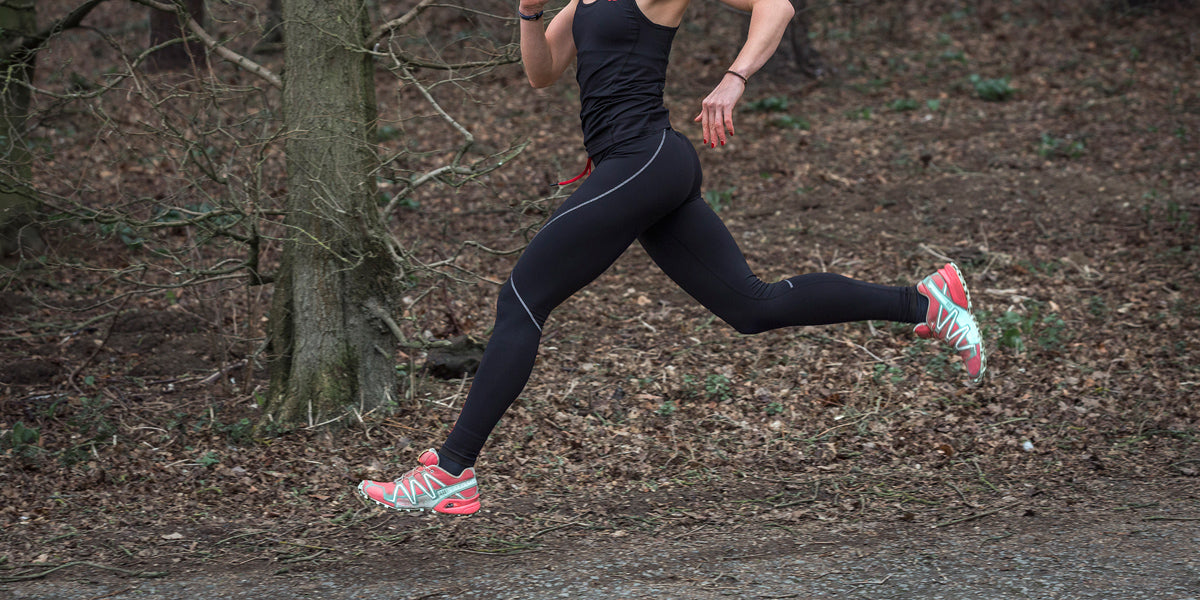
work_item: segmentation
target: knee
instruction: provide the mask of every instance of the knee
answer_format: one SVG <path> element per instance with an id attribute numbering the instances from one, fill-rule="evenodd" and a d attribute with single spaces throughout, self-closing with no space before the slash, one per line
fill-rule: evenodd
<path id="1" fill-rule="evenodd" d="M 501 327 L 505 325 L 520 325 L 533 324 L 539 332 L 546 317 L 537 314 L 529 304 L 529 300 L 523 298 L 510 281 L 502 287 L 498 296 L 496 307 L 496 327 Z"/>
<path id="2" fill-rule="evenodd" d="M 506 283 L 501 289 L 496 302 L 496 315 L 498 321 L 510 319 L 520 316 L 528 320 L 528 317 L 517 294 L 510 284 Z"/>
<path id="3" fill-rule="evenodd" d="M 782 301 L 782 298 L 795 288 L 792 283 L 786 281 L 769 284 L 755 277 L 747 279 L 745 288 L 731 301 L 727 301 L 720 311 L 714 311 L 723 320 L 740 333 L 745 334 L 756 334 L 793 324 L 790 317 L 795 303 Z"/>
<path id="4" fill-rule="evenodd" d="M 771 329 L 767 322 L 757 315 L 749 314 L 723 314 L 718 316 L 729 325 L 742 334 L 757 334 Z"/>

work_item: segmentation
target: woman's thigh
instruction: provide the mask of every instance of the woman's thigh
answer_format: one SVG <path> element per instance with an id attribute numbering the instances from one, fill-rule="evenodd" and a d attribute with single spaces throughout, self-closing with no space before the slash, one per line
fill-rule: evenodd
<path id="1" fill-rule="evenodd" d="M 511 282 L 522 302 L 526 304 L 539 326 L 554 308 L 606 270 L 644 230 L 682 204 L 694 186 L 692 181 L 696 175 L 686 152 L 682 152 L 674 133 L 668 131 L 645 138 L 613 152 L 602 161 L 588 179 L 555 212 L 530 243 L 513 270 Z"/>

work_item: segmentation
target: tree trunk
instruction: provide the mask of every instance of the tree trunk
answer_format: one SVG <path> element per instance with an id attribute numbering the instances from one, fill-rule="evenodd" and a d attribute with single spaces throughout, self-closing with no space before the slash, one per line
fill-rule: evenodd
<path id="1" fill-rule="evenodd" d="M 29 83 L 33 74 L 35 55 L 30 52 L 19 51 L 16 55 L 0 57 L 0 257 L 23 250 L 41 251 L 43 245 L 33 221 L 38 204 L 30 185 L 32 177 L 31 154 L 25 140 L 24 129 L 30 106 L 30 91 L 23 83 Z M 36 33 L 36 0 L 11 1 L 0 3 L 0 46 L 8 47 L 8 43 Z"/>
<path id="2" fill-rule="evenodd" d="M 774 76 L 791 79 L 798 73 L 811 79 L 819 79 L 827 74 L 828 68 L 820 54 L 812 44 L 809 36 L 813 12 L 807 0 L 791 0 L 795 10 L 795 14 L 777 50 L 764 66 L 763 72 Z"/>
<path id="3" fill-rule="evenodd" d="M 818 79 L 824 75 L 827 69 L 822 57 L 812 44 L 810 38 L 811 12 L 807 0 L 793 0 L 795 11 L 789 32 L 789 38 L 792 54 L 792 61 L 797 70 L 811 79 Z"/>
<path id="4" fill-rule="evenodd" d="M 269 326 L 271 382 L 262 424 L 318 423 L 356 411 L 367 412 L 395 398 L 395 337 L 372 312 L 393 305 L 400 268 L 386 244 L 386 232 L 376 204 L 375 170 L 379 163 L 374 147 L 375 97 L 372 64 L 362 49 L 369 29 L 363 0 L 285 0 L 283 4 L 286 45 L 283 100 L 288 180 L 288 232 L 280 274 L 275 286 Z"/>
<path id="5" fill-rule="evenodd" d="M 150 72 L 155 72 L 179 70 L 191 66 L 196 58 L 204 56 L 205 51 L 204 44 L 193 41 L 169 45 L 154 52 L 148 57 L 147 67 Z M 150 24 L 150 43 L 151 47 L 173 40 L 187 37 L 189 32 L 178 13 L 149 8 Z M 199 23 L 203 23 L 205 14 L 203 0 L 168 0 L 168 3 L 184 6 L 188 15 Z"/>
<path id="6" fill-rule="evenodd" d="M 281 0 L 269 0 L 265 12 L 263 36 L 255 46 L 254 51 L 260 53 L 276 52 L 281 49 L 284 42 L 282 19 L 282 11 Z"/>

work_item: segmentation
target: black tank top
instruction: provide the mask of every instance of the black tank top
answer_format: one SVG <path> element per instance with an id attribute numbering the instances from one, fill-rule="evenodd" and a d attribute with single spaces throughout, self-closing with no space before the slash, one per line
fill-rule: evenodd
<path id="1" fill-rule="evenodd" d="M 594 0 L 589 4 L 581 0 L 575 14 L 572 31 L 577 52 L 577 79 L 581 93 L 581 118 L 585 145 L 589 155 L 595 157 L 615 144 L 647 134 L 670 128 L 669 114 L 663 103 L 663 93 L 669 56 L 676 29 L 653 23 L 642 12 L 635 0 Z"/>

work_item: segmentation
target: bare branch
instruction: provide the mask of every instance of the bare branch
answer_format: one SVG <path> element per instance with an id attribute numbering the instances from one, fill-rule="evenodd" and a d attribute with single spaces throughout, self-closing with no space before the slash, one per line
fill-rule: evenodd
<path id="1" fill-rule="evenodd" d="M 470 148 L 474 143 L 474 135 L 449 115 L 433 97 L 429 91 L 412 73 L 406 66 L 397 64 L 398 67 L 410 83 L 415 86 L 421 94 L 440 116 L 464 137 L 464 144 L 460 149 L 455 161 Z"/>
<path id="2" fill-rule="evenodd" d="M 155 9 L 179 14 L 181 19 L 186 19 L 186 26 L 196 36 L 212 51 L 223 58 L 256 75 L 270 83 L 274 88 L 282 89 L 282 80 L 267 68 L 233 51 L 222 45 L 206 31 L 180 6 L 162 3 L 155 0 L 130 0 L 134 2 Z"/>
<path id="3" fill-rule="evenodd" d="M 455 63 L 435 62 L 425 60 L 404 52 L 391 49 L 386 52 L 374 51 L 373 55 L 390 57 L 395 61 L 409 67 L 423 68 L 431 70 L 452 71 L 490 68 L 520 62 L 519 47 L 514 44 L 505 47 L 506 52 L 488 60 L 472 61 Z"/>
<path id="4" fill-rule="evenodd" d="M 35 107 L 27 132 L 48 139 L 46 153 L 91 150 L 97 168 L 78 169 L 64 161 L 48 160 L 34 188 L 46 212 L 128 250 L 129 260 L 111 264 L 90 256 L 50 255 L 51 267 L 70 269 L 113 289 L 111 296 L 89 310 L 112 308 L 135 295 L 165 296 L 192 307 L 244 290 L 249 313 L 234 316 L 234 325 L 261 332 L 258 286 L 276 279 L 258 270 L 277 263 L 282 240 L 294 237 L 304 244 L 324 247 L 346 270 L 380 254 L 397 262 L 406 287 L 404 308 L 380 304 L 369 308 L 405 348 L 427 348 L 436 343 L 423 334 L 436 310 L 428 307 L 447 286 L 500 284 L 486 267 L 474 266 L 476 256 L 514 254 L 523 247 L 522 230 L 514 230 L 510 240 L 487 245 L 470 239 L 437 240 L 428 248 L 403 238 L 395 226 L 378 249 L 332 245 L 326 234 L 362 226 L 362 222 L 334 218 L 308 230 L 278 216 L 298 215 L 298 209 L 279 210 L 286 164 L 280 158 L 281 140 L 291 133 L 282 126 L 272 103 L 278 101 L 276 74 L 226 48 L 252 30 L 226 31 L 228 23 L 252 24 L 252 6 L 236 3 L 209 34 L 173 0 L 129 0 L 121 10 L 138 12 L 147 7 L 178 15 L 184 34 L 151 48 L 126 29 L 120 35 L 96 29 L 99 50 L 113 54 L 111 71 L 82 75 L 87 81 L 50 79 L 39 88 L 20 82 L 48 101 Z M 370 32 L 370 44 L 345 48 L 379 60 L 375 68 L 391 70 L 402 98 L 394 118 L 384 102 L 384 118 L 401 123 L 417 118 L 445 135 L 430 137 L 411 130 L 395 147 L 380 142 L 376 176 L 391 181 L 385 192 L 396 195 L 377 206 L 390 216 L 404 199 L 433 188 L 470 186 L 486 193 L 487 175 L 516 159 L 529 142 L 501 142 L 494 148 L 475 135 L 474 108 L 457 108 L 461 93 L 476 105 L 487 105 L 467 83 L 487 70 L 520 60 L 514 44 L 480 42 L 462 45 L 458 36 L 444 49 L 428 38 L 419 50 L 405 44 L 433 11 L 448 7 L 493 17 L 473 8 L 448 6 L 447 0 L 413 0 L 403 15 Z M 144 78 L 139 68 L 153 50 L 198 39 L 207 50 L 258 76 L 235 86 L 216 77 Z M 87 27 L 83 14 L 108 0 L 69 0 L 81 6 L 51 29 Z M 310 181 L 326 204 L 336 200 L 325 179 Z M 241 344 L 250 337 L 235 328 L 221 337 Z M 158 181 L 156 194 L 138 194 L 144 181 Z M 521 214 L 527 204 L 489 207 Z M 126 151 L 144 150 L 135 162 L 123 160 Z M 244 94 L 248 113 L 229 109 L 240 106 Z M 396 225 L 422 235 L 410 222 Z M 201 286 L 199 293 L 169 293 Z M 421 114 L 405 114 L 415 103 Z"/>
<path id="5" fill-rule="evenodd" d="M 391 20 L 384 24 L 372 34 L 368 40 L 367 47 L 372 48 L 376 46 L 384 37 L 392 31 L 403 27 L 412 21 L 433 4 L 433 0 L 422 0 L 416 5 L 409 12 L 398 18 Z"/>
<path id="6" fill-rule="evenodd" d="M 108 0 L 87 0 L 64 17 L 33 36 L 17 39 L 0 49 L 0 61 L 8 61 L 21 62 L 27 59 L 28 55 L 33 53 L 52 36 L 63 31 L 79 27 L 86 16 L 94 9 Z"/>
<path id="7" fill-rule="evenodd" d="M 503 152 L 482 159 L 469 166 L 460 166 L 461 153 L 456 156 L 452 164 L 440 166 L 412 179 L 407 180 L 404 187 L 394 194 L 392 198 L 383 210 L 383 214 L 387 215 L 392 213 L 401 200 L 413 192 L 419 187 L 434 180 L 439 180 L 453 187 L 460 187 L 471 181 L 498 169 L 521 153 L 527 147 L 528 141 L 509 148 Z M 446 181 L 442 180 L 442 175 L 458 175 L 463 177 L 456 181 Z"/>

